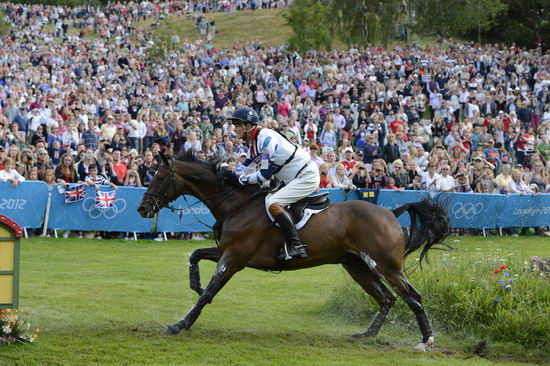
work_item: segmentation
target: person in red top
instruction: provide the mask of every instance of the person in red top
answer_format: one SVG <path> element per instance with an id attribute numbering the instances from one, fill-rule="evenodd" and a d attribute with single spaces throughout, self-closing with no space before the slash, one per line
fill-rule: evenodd
<path id="1" fill-rule="evenodd" d="M 328 174 L 328 164 L 324 163 L 319 166 L 320 180 L 319 188 L 332 188 L 332 184 L 330 181 Z"/>
<path id="2" fill-rule="evenodd" d="M 354 153 L 352 148 L 351 147 L 347 147 L 344 151 L 344 158 L 346 159 L 340 162 L 345 168 L 347 173 L 349 174 L 353 169 L 357 161 L 353 160 L 353 155 Z"/>
<path id="3" fill-rule="evenodd" d="M 5 168 L 2 162 L 4 157 L 4 147 L 2 146 L 0 146 L 0 170 L 4 170 Z"/>
<path id="4" fill-rule="evenodd" d="M 402 126 L 406 123 L 404 121 L 397 119 L 396 119 L 390 122 L 390 128 L 392 132 L 392 134 L 397 134 L 398 131 L 400 126 Z"/>
<path id="5" fill-rule="evenodd" d="M 121 151 L 120 149 L 116 149 L 112 152 L 113 164 L 113 169 L 115 172 L 118 178 L 119 182 L 123 182 L 128 170 L 126 165 L 121 161 Z"/>

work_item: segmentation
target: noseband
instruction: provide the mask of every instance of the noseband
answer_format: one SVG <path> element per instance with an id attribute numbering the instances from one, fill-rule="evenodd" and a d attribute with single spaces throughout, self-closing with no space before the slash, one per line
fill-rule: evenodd
<path id="1" fill-rule="evenodd" d="M 176 189 L 175 185 L 176 181 L 175 172 L 175 160 L 172 156 L 172 164 L 165 165 L 160 163 L 159 168 L 163 167 L 169 170 L 168 180 L 164 182 L 162 189 L 159 189 L 159 192 L 163 192 L 167 193 L 170 186 L 175 194 L 176 193 Z M 154 193 L 147 191 L 143 195 L 152 197 L 153 201 L 153 211 L 159 212 L 163 208 L 167 206 L 170 202 L 167 198 L 166 194 L 158 193 Z"/>

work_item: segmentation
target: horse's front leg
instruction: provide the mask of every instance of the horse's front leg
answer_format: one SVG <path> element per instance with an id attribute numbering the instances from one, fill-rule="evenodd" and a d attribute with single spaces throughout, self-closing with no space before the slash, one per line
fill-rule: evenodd
<path id="1" fill-rule="evenodd" d="M 193 251 L 189 258 L 189 274 L 190 288 L 196 292 L 200 296 L 204 291 L 201 287 L 200 274 L 200 270 L 198 264 L 199 261 L 204 259 L 213 261 L 218 262 L 221 257 L 221 253 L 217 247 L 213 247 L 209 248 L 203 248 Z"/>
<path id="2" fill-rule="evenodd" d="M 168 326 L 164 334 L 178 334 L 183 329 L 189 329 L 194 323 L 200 314 L 205 305 L 211 302 L 214 297 L 232 277 L 237 272 L 241 270 L 244 266 L 236 263 L 238 262 L 233 260 L 225 253 L 220 259 L 210 282 L 199 297 L 198 301 L 184 317 L 182 320 L 175 324 Z"/>

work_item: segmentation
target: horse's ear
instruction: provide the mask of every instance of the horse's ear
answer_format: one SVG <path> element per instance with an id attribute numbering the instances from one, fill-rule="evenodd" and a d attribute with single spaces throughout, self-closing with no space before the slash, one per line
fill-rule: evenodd
<path id="1" fill-rule="evenodd" d="M 169 165 L 168 158 L 166 156 L 161 150 L 159 153 L 159 154 L 162 160 L 163 166 L 164 164 L 167 168 Z"/>

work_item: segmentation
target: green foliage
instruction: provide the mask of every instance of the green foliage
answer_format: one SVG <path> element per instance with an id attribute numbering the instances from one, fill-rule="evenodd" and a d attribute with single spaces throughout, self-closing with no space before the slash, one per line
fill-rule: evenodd
<path id="1" fill-rule="evenodd" d="M 412 0 L 411 6 L 414 10 L 415 18 L 412 25 L 414 30 L 419 34 L 436 35 L 443 37 L 458 36 L 460 37 L 473 30 L 479 31 L 488 29 L 495 21 L 497 15 L 504 11 L 506 7 L 501 0 L 467 0 L 457 1 L 435 0 Z"/>
<path id="2" fill-rule="evenodd" d="M 192 329 L 173 337 L 160 334 L 165 325 L 177 321 L 197 300 L 197 294 L 188 288 L 188 255 L 196 248 L 215 246 L 213 241 L 189 241 L 173 240 L 168 242 L 109 240 L 34 238 L 21 240 L 21 303 L 32 307 L 26 317 L 33 325 L 41 329 L 39 341 L 31 346 L 5 347 L 0 350 L 0 364 L 32 366 L 63 365 L 234 365 L 299 366 L 362 365 L 389 366 L 402 365 L 487 366 L 496 364 L 494 359 L 483 359 L 472 354 L 463 340 L 438 335 L 435 352 L 421 353 L 411 350 L 420 340 L 418 329 L 409 330 L 387 324 L 378 338 L 370 340 L 353 340 L 350 335 L 363 329 L 365 324 L 343 322 L 320 314 L 320 307 L 328 298 L 341 275 L 342 267 L 334 265 L 277 274 L 248 269 L 239 272 L 205 309 Z M 200 263 L 203 282 L 208 281 L 215 267 L 213 263 L 205 261 Z M 518 365 L 509 360 L 498 358 L 498 365 Z M 523 360 L 530 356 L 519 354 Z"/>
<path id="3" fill-rule="evenodd" d="M 161 64 L 166 61 L 171 52 L 173 52 L 178 45 L 172 42 L 172 37 L 166 34 L 157 34 L 153 40 L 153 45 L 146 50 L 146 59 L 152 66 Z"/>
<path id="4" fill-rule="evenodd" d="M 474 334 L 493 341 L 515 343 L 532 350 L 539 349 L 542 353 L 550 354 L 550 282 L 548 278 L 527 270 L 526 258 L 506 255 L 501 256 L 481 255 L 479 251 L 469 249 L 446 253 L 433 259 L 431 265 L 414 272 L 410 277 L 411 283 L 421 292 L 426 310 L 435 328 L 450 334 Z M 326 309 L 329 313 L 343 316 L 353 322 L 370 319 L 378 309 L 378 305 L 348 278 L 344 284 L 338 288 L 326 305 Z M 413 328 L 417 326 L 413 315 L 401 299 L 390 313 L 389 320 Z"/>
<path id="5" fill-rule="evenodd" d="M 292 29 L 293 33 L 288 40 L 290 49 L 303 53 L 312 50 L 330 49 L 333 41 L 333 28 L 331 20 L 332 15 L 331 9 L 325 2 L 313 0 L 296 0 L 290 8 L 282 15 Z"/>
<path id="6" fill-rule="evenodd" d="M 487 32 L 488 39 L 492 41 L 504 42 L 509 44 L 513 42 L 521 46 L 532 48 L 542 44 L 544 49 L 548 48 L 548 43 L 550 40 L 550 0 L 502 0 L 507 6 L 506 11 L 501 13 L 496 19 L 494 26 Z"/>
<path id="7" fill-rule="evenodd" d="M 390 0 L 382 2 L 363 0 L 339 0 L 331 2 L 332 9 L 332 13 L 338 15 L 333 19 L 337 31 L 338 37 L 347 44 L 357 44 L 365 47 L 369 43 L 374 44 L 380 42 L 386 46 L 396 33 L 396 24 L 400 15 L 400 0 Z"/>

